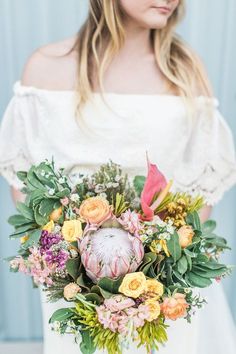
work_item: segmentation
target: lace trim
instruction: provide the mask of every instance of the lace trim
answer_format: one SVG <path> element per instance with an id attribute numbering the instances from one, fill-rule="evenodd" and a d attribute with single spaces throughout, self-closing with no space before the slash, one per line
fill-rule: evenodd
<path id="1" fill-rule="evenodd" d="M 182 169 L 182 176 L 179 171 L 174 178 L 172 189 L 173 193 L 174 192 L 180 191 L 188 193 L 193 196 L 199 195 L 203 196 L 207 205 L 212 206 L 217 204 L 222 198 L 225 192 L 227 191 L 236 184 L 236 164 L 226 161 L 222 160 L 217 166 L 209 163 L 201 170 L 202 172 L 198 175 L 191 173 L 186 172 L 188 167 L 186 169 Z"/>
<path id="2" fill-rule="evenodd" d="M 30 164 L 25 155 L 23 151 L 21 151 L 23 150 L 19 151 L 15 157 L 10 160 L 5 161 L 1 163 L 0 164 L 0 175 L 4 178 L 5 178 L 9 185 L 15 188 L 16 189 L 21 190 L 24 186 L 23 182 L 18 179 L 17 175 L 17 171 L 22 170 L 27 171 L 29 168 Z"/>

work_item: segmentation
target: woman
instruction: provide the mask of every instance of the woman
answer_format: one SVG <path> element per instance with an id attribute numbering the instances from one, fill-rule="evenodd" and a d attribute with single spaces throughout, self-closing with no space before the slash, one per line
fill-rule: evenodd
<path id="1" fill-rule="evenodd" d="M 26 64 L 21 80 L 15 83 L 13 96 L 4 115 L 0 132 L 0 172 L 9 182 L 14 200 L 25 199 L 20 190 L 22 183 L 16 178 L 16 171 L 28 169 L 31 165 L 53 155 L 57 165 L 67 168 L 68 173 L 76 178 L 76 171 L 90 173 L 110 158 L 121 165 L 131 175 L 146 174 L 146 150 L 151 161 L 157 164 L 166 176 L 174 179 L 173 189 L 203 194 L 207 203 L 201 211 L 202 220 L 208 219 L 212 207 L 236 181 L 236 166 L 234 145 L 231 131 L 217 108 L 219 102 L 213 96 L 206 74 L 197 56 L 174 33 L 176 25 L 184 15 L 184 0 L 90 0 L 90 9 L 88 18 L 76 37 L 42 47 L 35 51 Z M 227 354 L 233 354 L 235 349 L 235 329 L 221 285 L 217 284 L 201 291 L 210 303 L 194 317 L 190 326 L 184 319 L 170 324 L 168 345 L 160 349 L 160 353 L 171 354 L 222 354 L 227 349 Z M 48 328 L 48 319 L 55 308 L 65 306 L 63 302 L 47 305 L 43 296 L 44 334 L 45 354 L 80 353 L 70 336 L 60 337 Z M 127 353 L 145 353 L 144 349 L 131 346 Z"/>

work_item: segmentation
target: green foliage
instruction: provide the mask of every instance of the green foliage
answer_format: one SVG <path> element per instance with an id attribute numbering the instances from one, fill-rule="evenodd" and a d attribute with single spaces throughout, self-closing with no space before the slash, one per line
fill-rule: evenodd
<path id="1" fill-rule="evenodd" d="M 73 317 L 73 313 L 72 308 L 60 308 L 54 312 L 49 320 L 49 323 L 52 323 L 56 321 L 61 322 L 68 320 Z"/>
<path id="2" fill-rule="evenodd" d="M 174 262 L 177 262 L 180 258 L 182 253 L 181 252 L 181 248 L 179 242 L 179 236 L 177 232 L 174 232 L 173 236 L 172 234 L 169 240 L 167 240 L 167 246 L 170 253 L 173 258 Z"/>
<path id="3" fill-rule="evenodd" d="M 147 352 L 151 352 L 152 348 L 153 349 L 159 350 L 159 344 L 163 344 L 167 341 L 167 337 L 166 328 L 170 326 L 164 324 L 164 318 L 160 316 L 157 320 L 150 322 L 146 321 L 143 327 L 137 328 L 139 344 L 138 347 L 142 345 L 146 346 Z"/>
<path id="4" fill-rule="evenodd" d="M 114 207 L 113 213 L 118 217 L 129 207 L 129 203 L 124 199 L 126 199 L 124 194 L 116 193 L 115 197 L 115 201 L 113 197 L 112 198 L 112 204 Z"/>
<path id="5" fill-rule="evenodd" d="M 66 263 L 66 267 L 68 274 L 72 277 L 74 281 L 76 281 L 78 277 L 81 272 L 81 262 L 80 257 L 75 258 L 69 259 L 68 259 Z"/>
<path id="6" fill-rule="evenodd" d="M 141 196 L 141 193 L 144 187 L 145 182 L 146 178 L 145 176 L 140 176 L 138 175 L 134 177 L 133 184 L 136 192 L 139 197 Z"/>
<path id="7" fill-rule="evenodd" d="M 138 271 L 142 271 L 144 274 L 148 276 L 149 274 L 150 269 L 153 264 L 154 264 L 157 259 L 157 255 L 156 254 L 152 252 L 147 252 L 149 253 L 145 253 L 143 260 L 141 265 L 139 266 Z"/>
<path id="8" fill-rule="evenodd" d="M 91 354 L 95 352 L 96 348 L 94 344 L 93 340 L 90 334 L 89 330 L 84 330 L 82 331 L 81 332 L 82 340 L 80 344 L 80 349 L 83 354 Z"/>
<path id="9" fill-rule="evenodd" d="M 101 291 L 101 293 L 105 295 L 104 297 L 106 298 L 111 296 L 113 294 L 117 294 L 118 292 L 118 290 L 122 282 L 123 277 L 122 276 L 115 279 L 112 279 L 105 277 L 99 280 L 97 285 L 98 285 Z"/>

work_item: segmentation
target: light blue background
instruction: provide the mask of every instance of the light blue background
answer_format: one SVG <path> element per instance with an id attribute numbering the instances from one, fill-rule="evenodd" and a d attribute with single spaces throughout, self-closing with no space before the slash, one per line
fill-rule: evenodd
<path id="1" fill-rule="evenodd" d="M 87 0 L 0 0 L 0 46 L 1 50 L 0 61 L 0 115 L 1 117 L 11 96 L 13 83 L 20 78 L 25 61 L 34 49 L 44 44 L 62 39 L 75 33 L 87 15 Z M 215 95 L 220 99 L 220 108 L 236 138 L 236 45 L 235 41 L 236 33 L 236 24 L 235 20 L 236 6 L 236 0 L 189 0 L 186 21 L 178 28 L 183 37 L 198 51 L 206 66 L 215 90 Z M 23 276 L 9 273 L 7 265 L 0 261 L 0 340 L 24 340 L 41 338 L 42 332 L 39 296 L 37 290 L 32 289 L 30 280 Z M 227 237 L 234 251 L 224 256 L 224 260 L 231 264 L 236 264 L 236 217 L 235 213 L 236 205 L 236 189 L 232 188 L 230 192 L 226 193 L 223 200 L 214 208 L 214 216 L 218 222 L 218 231 Z M 0 177 L 0 257 L 4 257 L 14 254 L 17 246 L 15 242 L 11 242 L 7 239 L 11 229 L 5 220 L 14 212 L 14 208 L 6 181 Z M 234 316 L 236 316 L 236 306 L 235 295 L 233 291 L 236 285 L 236 271 L 232 277 L 224 281 L 224 285 Z"/>

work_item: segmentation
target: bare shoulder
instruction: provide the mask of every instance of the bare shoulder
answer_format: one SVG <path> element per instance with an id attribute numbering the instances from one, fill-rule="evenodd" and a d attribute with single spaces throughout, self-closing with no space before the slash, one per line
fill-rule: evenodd
<path id="1" fill-rule="evenodd" d="M 38 48 L 32 53 L 26 62 L 23 71 L 21 79 L 22 85 L 28 86 L 32 86 L 43 89 L 54 90 L 72 89 L 74 85 L 74 82 L 77 65 L 77 54 L 75 50 L 68 53 L 72 48 L 75 43 L 77 36 L 67 38 L 63 40 L 45 45 Z"/>

